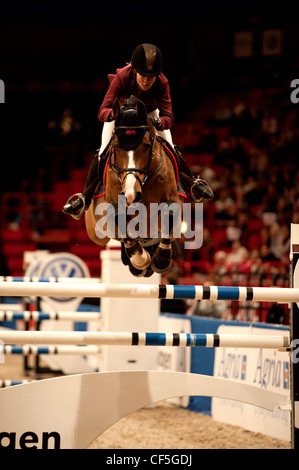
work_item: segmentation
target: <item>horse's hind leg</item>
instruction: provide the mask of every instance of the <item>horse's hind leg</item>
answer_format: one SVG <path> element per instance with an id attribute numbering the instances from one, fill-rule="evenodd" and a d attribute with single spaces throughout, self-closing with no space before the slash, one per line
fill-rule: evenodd
<path id="1" fill-rule="evenodd" d="M 106 233 L 100 234 L 97 228 L 97 220 L 95 216 L 95 209 L 96 205 L 93 199 L 89 208 L 85 213 L 85 225 L 87 233 L 89 237 L 96 245 L 101 246 L 106 246 L 110 239 L 109 237 L 104 234 Z"/>

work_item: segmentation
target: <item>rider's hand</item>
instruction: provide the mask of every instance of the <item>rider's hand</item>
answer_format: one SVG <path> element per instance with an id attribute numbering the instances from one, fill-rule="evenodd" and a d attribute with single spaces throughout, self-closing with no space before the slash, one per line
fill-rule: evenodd
<path id="1" fill-rule="evenodd" d="M 162 123 L 161 119 L 154 116 L 151 116 L 150 118 L 154 126 L 157 130 L 162 130 Z"/>
<path id="2" fill-rule="evenodd" d="M 108 120 L 109 122 L 114 120 L 115 119 L 114 114 L 112 109 L 110 113 L 108 116 Z"/>

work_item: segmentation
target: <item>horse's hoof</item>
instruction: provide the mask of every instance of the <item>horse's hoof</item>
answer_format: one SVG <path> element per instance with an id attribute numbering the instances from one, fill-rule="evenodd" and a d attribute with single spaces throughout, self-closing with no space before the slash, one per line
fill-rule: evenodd
<path id="1" fill-rule="evenodd" d="M 129 267 L 129 269 L 131 273 L 132 274 L 137 277 L 141 277 L 145 276 L 146 272 L 146 269 L 141 270 L 137 269 L 130 264 Z"/>
<path id="2" fill-rule="evenodd" d="M 161 262 L 159 267 L 159 262 L 154 258 L 153 257 L 151 264 L 151 268 L 152 266 L 153 271 L 159 274 L 163 274 L 169 271 L 172 265 L 172 261 L 171 259 L 169 263 L 165 268 Z M 156 264 L 155 266 L 155 261 L 158 265 L 158 267 Z"/>
<path id="3" fill-rule="evenodd" d="M 134 255 L 130 258 L 130 261 L 133 267 L 139 270 L 142 270 L 147 268 L 151 263 L 151 257 L 147 251 L 145 250 L 144 249 L 142 255 L 139 255 L 138 257 Z M 135 260 L 132 258 L 136 258 Z"/>
<path id="4" fill-rule="evenodd" d="M 153 275 L 154 273 L 153 269 L 152 269 L 151 265 L 147 267 L 146 272 L 144 275 L 144 277 L 149 277 Z"/>

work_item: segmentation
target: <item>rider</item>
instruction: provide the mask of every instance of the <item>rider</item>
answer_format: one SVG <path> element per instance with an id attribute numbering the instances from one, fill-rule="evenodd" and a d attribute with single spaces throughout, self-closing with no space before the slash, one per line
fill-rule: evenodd
<path id="1" fill-rule="evenodd" d="M 103 124 L 101 147 L 94 155 L 88 174 L 83 193 L 72 196 L 63 207 L 64 212 L 73 216 L 78 215 L 78 219 L 90 204 L 95 188 L 98 182 L 98 167 L 101 156 L 107 147 L 111 139 L 115 124 L 112 107 L 116 97 L 122 106 L 124 100 L 132 95 L 144 102 L 151 119 L 159 135 L 169 142 L 179 158 L 182 183 L 191 190 L 191 194 L 194 200 L 209 199 L 213 198 L 213 191 L 205 180 L 193 177 L 190 170 L 181 153 L 173 144 L 170 129 L 173 125 L 174 121 L 169 83 L 162 71 L 162 53 L 154 44 L 141 44 L 134 50 L 130 63 L 124 67 L 116 70 L 116 75 L 108 75 L 110 85 L 98 112 L 98 118 Z"/>

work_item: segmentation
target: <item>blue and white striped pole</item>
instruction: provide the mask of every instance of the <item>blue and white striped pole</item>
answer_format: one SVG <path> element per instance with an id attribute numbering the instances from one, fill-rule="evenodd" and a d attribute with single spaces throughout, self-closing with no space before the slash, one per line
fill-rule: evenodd
<path id="1" fill-rule="evenodd" d="M 45 320 L 68 320 L 76 322 L 80 322 L 95 321 L 100 320 L 101 316 L 99 312 L 82 311 L 78 312 L 53 312 L 31 311 L 15 312 L 8 310 L 4 311 L 0 311 L 0 322 L 6 321 L 10 321 L 23 320 L 27 322 L 30 321 L 35 321 L 37 322 Z"/>
<path id="2" fill-rule="evenodd" d="M 93 283 L 97 283 L 101 282 L 101 278 L 81 277 L 63 277 L 57 276 L 59 277 L 52 276 L 48 277 L 30 276 L 0 276 L 0 282 L 49 282 L 53 283 L 54 282 L 65 282 L 74 283 L 78 282 Z"/>
<path id="3" fill-rule="evenodd" d="M 3 345 L 2 347 L 0 343 L 0 353 L 7 355 L 21 355 L 25 356 L 32 355 L 36 356 L 39 355 L 83 355 L 81 356 L 97 354 L 100 352 L 99 346 L 76 346 L 62 345 L 58 346 L 52 345 L 43 346 L 29 345 L 24 345 L 20 346 L 16 345 Z"/>
<path id="4" fill-rule="evenodd" d="M 259 301 L 284 303 L 299 302 L 299 288 L 257 287 L 213 286 L 173 285 L 117 284 L 66 282 L 59 282 L 55 283 L 47 282 L 14 282 L 4 281 L 0 283 L 0 296 L 24 296 L 89 297 L 100 298 L 104 297 L 117 298 L 142 298 L 146 299 L 150 298 L 169 299 L 198 299 L 238 301 Z"/>
<path id="5" fill-rule="evenodd" d="M 172 333 L 103 332 L 97 332 L 33 331 L 22 331 L 0 330 L 0 343 L 13 345 L 20 344 L 32 344 L 55 345 L 63 344 L 74 345 L 98 345 L 137 346 L 169 346 L 192 347 L 220 347 L 269 348 L 274 349 L 289 348 L 290 344 L 288 335 L 273 336 L 271 335 L 233 335 Z"/>

